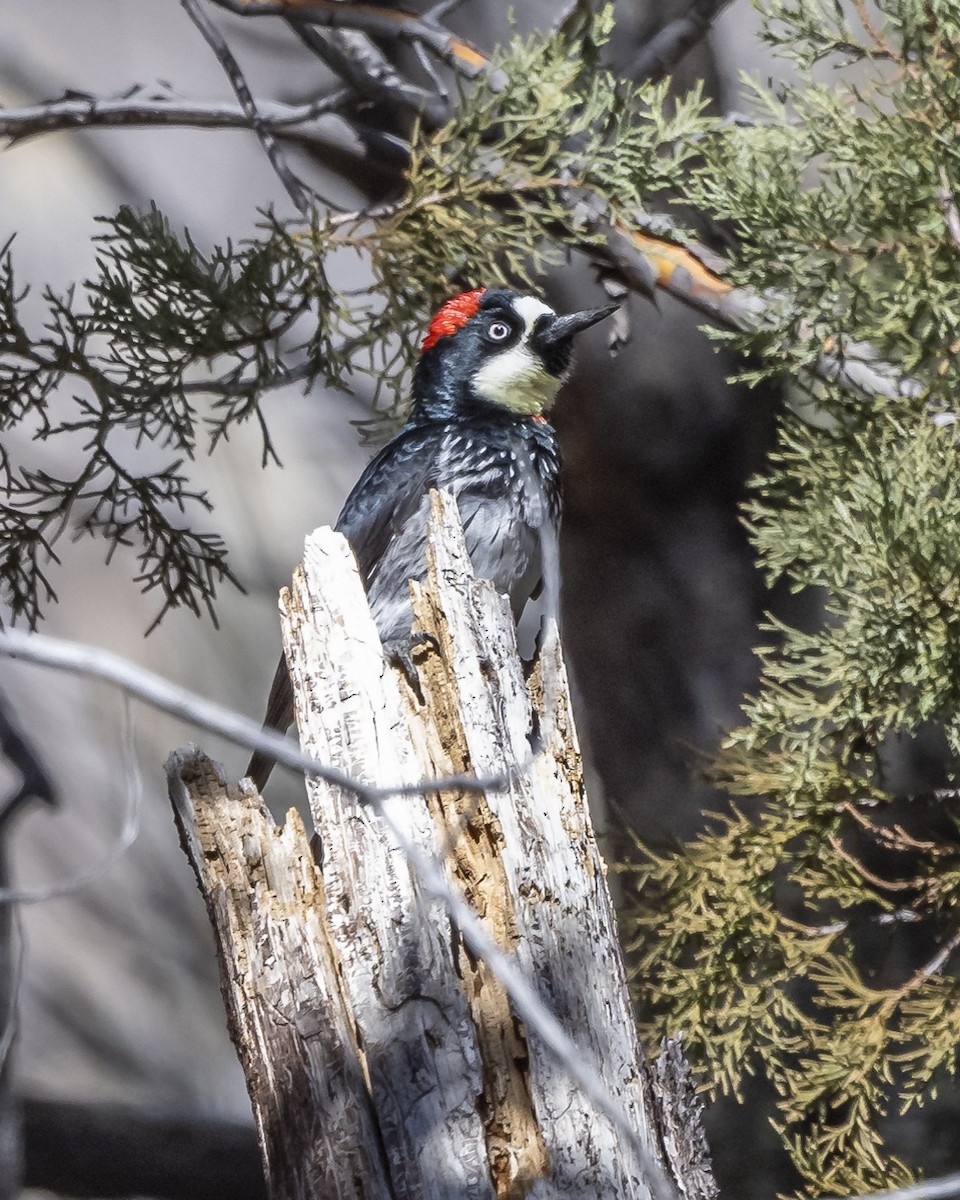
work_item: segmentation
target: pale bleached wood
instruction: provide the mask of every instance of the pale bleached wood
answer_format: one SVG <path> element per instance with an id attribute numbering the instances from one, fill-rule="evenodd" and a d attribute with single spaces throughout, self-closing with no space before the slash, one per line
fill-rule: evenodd
<path id="1" fill-rule="evenodd" d="M 414 587 L 414 611 L 431 640 L 417 654 L 419 690 L 385 661 L 353 560 L 342 537 L 326 529 L 311 534 L 291 589 L 280 598 L 284 639 L 296 693 L 298 722 L 305 751 L 368 784 L 390 787 L 465 771 L 484 776 L 512 771 L 513 782 L 499 790 L 394 797 L 385 804 L 401 835 L 443 861 L 449 881 L 471 903 L 496 945 L 509 954 L 628 1117 L 647 1156 L 666 1168 L 703 1159 L 666 1146 L 664 1118 L 635 1031 L 605 873 L 591 826 L 559 641 L 551 627 L 540 659 L 525 679 L 508 604 L 489 584 L 473 579 L 454 503 L 438 495 L 433 502 L 430 580 Z M 325 1093 L 324 1058 L 303 1057 L 308 1045 L 282 1044 L 234 1021 L 248 1080 L 320 1072 L 320 1083 L 292 1089 L 288 1104 L 335 1105 L 335 1121 L 363 1139 L 363 1114 L 371 1114 L 370 1143 L 387 1179 L 384 1200 L 508 1200 L 583 1197 L 642 1200 L 652 1193 L 635 1145 L 571 1081 L 569 1068 L 515 1017 L 497 973 L 465 948 L 444 907 L 425 893 L 382 817 L 352 794 L 312 778 L 308 784 L 312 815 L 324 851 L 304 913 L 296 915 L 304 941 L 325 943 L 323 954 L 309 950 L 331 983 L 317 998 L 313 1020 L 330 1058 L 356 1064 L 345 1077 L 347 1112 Z M 305 960 L 293 934 L 286 946 L 243 935 L 275 906 L 275 881 L 247 856 L 266 837 L 255 802 L 230 790 L 224 820 L 235 833 L 189 835 L 190 821 L 221 823 L 215 808 L 179 799 L 188 853 L 208 861 L 198 872 L 221 943 L 228 1003 L 254 1008 L 257 991 L 274 977 L 283 954 Z M 321 1111 L 298 1131 L 313 1162 L 323 1158 L 310 1141 L 327 1120 Z M 701 1174 L 680 1189 L 691 1200 L 704 1200 L 712 1194 Z M 694 1119 L 687 1130 L 691 1147 L 704 1148 Z M 202 848 L 211 836 L 218 850 L 212 861 Z M 533 728 L 541 733 L 542 747 L 534 754 Z M 683 1142 L 683 1120 L 670 1126 Z M 182 785 L 194 797 L 196 781 Z"/>
<path id="2" fill-rule="evenodd" d="M 493 1200 L 485 1133 L 476 1100 L 482 1091 L 481 1061 L 467 1003 L 457 976 L 447 915 L 437 903 L 423 899 L 404 856 L 375 812 L 351 796 L 314 779 L 307 786 L 315 826 L 323 846 L 323 870 L 329 928 L 338 950 L 344 990 L 361 1038 L 375 1107 L 397 1197 L 406 1200 Z M 402 680 L 383 660 L 380 643 L 350 551 L 341 535 L 322 528 L 307 539 L 303 564 L 281 602 L 285 643 L 297 698 L 297 717 L 303 748 L 370 784 L 416 783 L 424 774 L 412 747 Z M 427 847 L 436 845 L 436 827 L 424 796 L 402 796 L 384 802 L 394 819 L 412 841 Z"/>
<path id="3" fill-rule="evenodd" d="M 172 754 L 167 765 L 169 788 L 183 845 L 195 871 L 218 939 L 222 991 L 233 1038 L 244 1069 L 265 1162 L 271 1200 L 383 1200 L 391 1194 L 350 1014 L 340 992 L 336 953 L 325 926 L 322 876 L 314 861 L 310 840 L 294 810 L 279 829 L 255 791 L 226 785 L 219 767 L 191 748 Z"/>
<path id="4" fill-rule="evenodd" d="M 635 1028 L 612 907 L 588 809 L 564 666 L 555 624 L 550 625 L 528 689 L 523 677 L 508 607 L 490 586 L 473 578 L 450 498 L 434 496 L 434 527 L 446 532 L 431 541 L 431 589 L 419 590 L 416 609 L 425 628 L 442 644 L 444 675 L 430 690 L 452 697 L 468 754 L 455 763 L 486 776 L 530 758 L 534 716 L 531 693 L 549 706 L 537 705 L 543 749 L 508 790 L 487 796 L 504 886 L 491 891 L 487 901 L 499 911 L 493 925 L 511 928 L 517 959 L 538 989 L 542 1000 L 590 1060 L 610 1091 L 634 1117 L 643 1142 L 656 1144 L 644 1085 L 646 1069 Z M 527 1193 L 532 1197 L 577 1196 L 632 1197 L 646 1194 L 644 1173 L 619 1134 L 585 1097 L 572 1089 L 563 1065 L 530 1037 L 530 1094 L 549 1165 L 546 1175 Z"/>

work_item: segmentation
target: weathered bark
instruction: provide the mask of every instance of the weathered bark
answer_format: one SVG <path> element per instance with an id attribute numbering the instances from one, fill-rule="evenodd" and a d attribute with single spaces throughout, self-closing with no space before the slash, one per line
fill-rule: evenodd
<path id="1" fill-rule="evenodd" d="M 512 1015 L 508 995 L 492 970 L 465 948 L 443 905 L 425 892 L 377 811 L 350 794 L 316 780 L 309 782 L 311 809 L 323 856 L 319 866 L 296 814 L 278 831 L 250 785 L 227 788 L 202 755 L 180 752 L 170 760 L 171 791 L 184 839 L 219 938 L 224 995 L 256 1113 L 272 1197 L 429 1200 L 575 1196 L 641 1198 L 652 1192 L 634 1148 L 572 1081 L 564 1064 Z M 501 949 L 507 951 L 632 1121 L 641 1142 L 691 1199 L 712 1194 L 700 1128 L 669 1092 L 669 1113 L 662 1112 L 636 1037 L 604 869 L 590 822 L 559 642 L 552 628 L 527 680 L 522 673 L 509 606 L 487 583 L 473 579 L 453 502 L 435 498 L 429 583 L 414 588 L 415 615 L 431 640 L 418 657 L 420 696 L 385 662 L 347 543 L 328 529 L 313 534 L 281 609 L 304 749 L 370 785 L 391 786 L 468 771 L 480 776 L 513 772 L 512 783 L 496 791 L 394 796 L 383 803 L 406 836 L 442 860 L 449 880 L 464 893 Z M 663 1141 L 667 1128 L 690 1143 L 683 1153 Z M 677 1176 L 675 1164 L 696 1162 L 698 1170 Z"/>

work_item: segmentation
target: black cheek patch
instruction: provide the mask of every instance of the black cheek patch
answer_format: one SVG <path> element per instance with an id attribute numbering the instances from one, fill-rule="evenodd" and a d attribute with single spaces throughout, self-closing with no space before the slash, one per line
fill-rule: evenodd
<path id="1" fill-rule="evenodd" d="M 557 377 L 562 377 L 570 367 L 573 349 L 572 341 L 566 340 L 551 346 L 543 347 L 540 351 L 540 356 L 548 373 Z"/>
<path id="2" fill-rule="evenodd" d="M 558 377 L 564 377 L 570 366 L 573 352 L 572 337 L 567 337 L 554 342 L 545 341 L 542 335 L 546 332 L 556 318 L 548 314 L 543 314 L 535 321 L 529 342 L 530 347 L 538 356 L 549 374 Z"/>

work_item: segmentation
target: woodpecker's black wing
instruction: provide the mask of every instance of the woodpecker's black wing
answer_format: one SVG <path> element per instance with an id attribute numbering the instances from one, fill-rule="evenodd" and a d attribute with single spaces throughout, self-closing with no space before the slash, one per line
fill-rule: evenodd
<path id="1" fill-rule="evenodd" d="M 335 528 L 346 536 L 357 559 L 363 577 L 366 582 L 373 567 L 383 556 L 390 542 L 412 517 L 431 488 L 440 485 L 440 465 L 444 441 L 448 431 L 446 423 L 407 424 L 371 461 L 345 501 Z"/>
<path id="2" fill-rule="evenodd" d="M 408 424 L 371 460 L 345 502 L 335 528 L 346 536 L 356 557 L 365 584 L 395 535 L 415 513 L 423 498 L 436 482 L 436 467 L 444 436 L 444 426 Z M 283 732 L 290 726 L 295 716 L 293 687 L 282 655 L 271 686 L 263 727 Z M 273 758 L 258 751 L 252 756 L 245 773 L 261 791 L 276 763 Z"/>

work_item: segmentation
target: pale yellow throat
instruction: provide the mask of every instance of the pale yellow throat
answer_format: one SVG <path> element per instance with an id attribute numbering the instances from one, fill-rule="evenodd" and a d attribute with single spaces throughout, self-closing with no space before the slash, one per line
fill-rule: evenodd
<path id="1" fill-rule="evenodd" d="M 540 359 L 523 344 L 519 344 L 487 361 L 474 378 L 474 389 L 482 398 L 518 414 L 530 416 L 538 415 L 550 408 L 562 381 L 546 371 Z"/>

